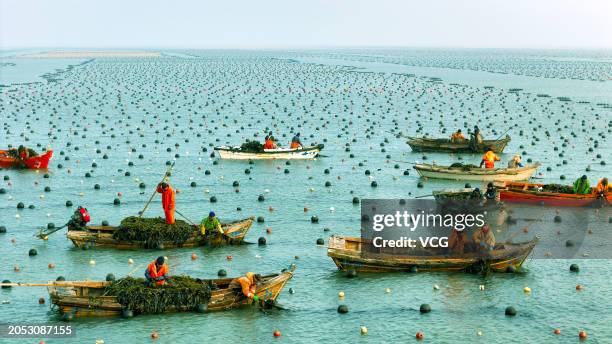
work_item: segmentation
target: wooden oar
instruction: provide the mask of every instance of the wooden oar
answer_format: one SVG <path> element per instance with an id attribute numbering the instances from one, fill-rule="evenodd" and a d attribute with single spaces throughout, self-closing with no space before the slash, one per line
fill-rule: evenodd
<path id="1" fill-rule="evenodd" d="M 424 195 L 413 197 L 416 199 L 428 197 L 435 196 L 432 194 L 426 194 L 428 195 Z"/>
<path id="2" fill-rule="evenodd" d="M 148 201 L 145 205 L 143 209 L 139 212 L 139 218 L 142 218 L 143 215 L 146 210 L 153 199 L 157 191 L 156 188 L 155 189 L 150 197 Z M 170 174 L 175 164 L 176 160 L 172 162 L 172 163 L 166 171 L 160 183 L 165 181 L 165 180 Z"/>
<path id="3" fill-rule="evenodd" d="M 508 129 L 497 138 L 496 140 L 498 140 L 507 133 L 511 130 L 513 129 L 511 128 Z"/>

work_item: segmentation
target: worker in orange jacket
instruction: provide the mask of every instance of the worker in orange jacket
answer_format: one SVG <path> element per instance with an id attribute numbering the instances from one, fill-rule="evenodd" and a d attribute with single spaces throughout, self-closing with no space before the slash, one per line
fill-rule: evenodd
<path id="1" fill-rule="evenodd" d="M 594 190 L 594 191 L 597 195 L 601 195 L 603 197 L 607 196 L 608 192 L 612 192 L 612 187 L 610 184 L 609 186 L 608 178 L 603 177 L 605 178 L 600 179 L 597 185 Z"/>
<path id="2" fill-rule="evenodd" d="M 162 194 L 162 205 L 164 212 L 167 225 L 168 224 L 174 224 L 175 220 L 174 216 L 175 208 L 175 193 L 173 189 L 169 184 L 163 182 L 159 184 L 158 183 L 157 192 Z"/>
<path id="3" fill-rule="evenodd" d="M 491 148 L 487 148 L 487 149 L 481 160 L 480 166 L 481 168 L 484 163 L 486 169 L 494 169 L 495 165 L 495 161 L 499 161 L 500 157 L 495 154 Z"/>
<path id="4" fill-rule="evenodd" d="M 253 272 L 247 272 L 244 276 L 234 279 L 230 284 L 230 288 L 240 288 L 243 295 L 249 299 L 255 302 L 259 302 L 259 297 L 255 294 L 256 288 L 256 283 L 260 276 L 254 274 Z"/>
<path id="5" fill-rule="evenodd" d="M 168 266 L 167 266 L 165 257 L 161 256 L 155 260 L 150 263 L 145 271 L 145 277 L 148 283 L 151 284 L 155 283 L 158 285 L 164 285 L 166 282 L 167 276 L 166 276 L 169 272 Z"/>

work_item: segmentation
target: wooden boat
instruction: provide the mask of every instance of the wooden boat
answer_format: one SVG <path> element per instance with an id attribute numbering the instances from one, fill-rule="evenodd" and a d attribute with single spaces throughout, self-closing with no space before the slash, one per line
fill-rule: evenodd
<path id="1" fill-rule="evenodd" d="M 0 150 L 0 168 L 14 168 L 37 169 L 46 169 L 53 154 L 53 150 L 47 150 L 44 154 L 36 156 L 23 160 L 16 158 L 10 155 L 8 150 Z"/>
<path id="2" fill-rule="evenodd" d="M 62 314 L 68 313 L 76 317 L 119 316 L 125 307 L 117 301 L 116 295 L 104 295 L 105 289 L 111 282 L 101 281 L 54 281 L 48 283 L 47 287 L 52 304 L 56 305 Z M 233 278 L 222 278 L 210 280 L 216 286 L 207 305 L 207 312 L 221 311 L 248 305 L 249 301 L 242 293 L 240 289 L 228 288 Z M 289 270 L 285 270 L 280 273 L 263 276 L 257 287 L 255 294 L 263 301 L 275 301 L 288 281 L 294 276 L 295 264 Z M 167 312 L 185 312 L 194 310 L 173 308 Z M 210 281 L 202 281 L 207 284 Z"/>
<path id="3" fill-rule="evenodd" d="M 455 255 L 451 257 L 442 255 L 402 256 L 379 253 L 367 253 L 367 257 L 361 252 L 363 239 L 355 237 L 332 236 L 329 241 L 328 254 L 340 270 L 353 269 L 364 272 L 379 272 L 410 271 L 415 267 L 420 271 L 462 271 L 483 263 L 482 254 L 468 253 L 461 255 Z M 486 259 L 486 263 L 492 271 L 503 272 L 511 266 L 517 269 L 522 265 L 537 243 L 537 239 L 525 243 L 496 245 L 495 249 L 490 252 Z"/>
<path id="4" fill-rule="evenodd" d="M 434 198 L 437 202 L 442 203 L 448 201 L 469 200 L 471 195 L 475 188 L 461 188 L 459 189 L 448 189 L 433 191 L 432 194 Z"/>
<path id="5" fill-rule="evenodd" d="M 316 157 L 324 147 L 323 143 L 319 145 L 295 149 L 286 148 L 266 149 L 262 152 L 246 152 L 241 150 L 240 147 L 231 147 L 223 146 L 214 148 L 222 159 L 244 160 L 271 159 L 269 160 L 278 159 L 312 159 Z"/>
<path id="6" fill-rule="evenodd" d="M 113 238 L 113 233 L 119 228 L 112 226 L 87 226 L 87 230 L 67 230 L 67 236 L 78 248 L 91 247 L 100 247 L 120 249 L 135 249 L 146 248 L 146 243 L 143 241 L 120 241 Z M 241 244 L 243 241 L 254 220 L 254 216 L 245 219 L 221 225 L 226 235 L 222 237 L 213 238 L 212 241 L 195 231 L 192 237 L 180 244 L 172 242 L 166 242 L 162 243 L 164 249 L 183 247 L 193 247 L 204 246 L 209 243 L 216 246 L 227 244 Z"/>
<path id="7" fill-rule="evenodd" d="M 487 148 L 491 147 L 495 153 L 502 153 L 507 144 L 512 139 L 507 134 L 505 138 L 497 140 L 483 140 L 483 143 L 478 145 L 475 148 L 470 145 L 470 141 L 468 139 L 458 142 L 451 142 L 451 140 L 446 138 L 429 138 L 423 137 L 419 138 L 413 137 L 408 138 L 407 143 L 414 152 L 440 152 L 463 153 L 482 153 Z"/>
<path id="8" fill-rule="evenodd" d="M 533 204 L 551 206 L 564 206 L 575 207 L 588 206 L 602 204 L 612 204 L 612 194 L 608 193 L 605 198 L 599 198 L 597 194 L 593 192 L 585 195 L 583 194 L 563 193 L 547 191 L 539 191 L 547 185 L 543 184 L 517 182 L 505 183 L 505 188 L 500 190 L 500 199 L 503 201 L 529 204 Z"/>
<path id="9" fill-rule="evenodd" d="M 420 176 L 429 178 L 440 179 L 460 180 L 481 181 L 485 182 L 492 181 L 517 181 L 528 180 L 536 171 L 540 164 L 537 163 L 519 168 L 503 168 L 489 169 L 474 167 L 476 168 L 458 168 L 447 166 L 443 166 L 428 164 L 415 164 L 414 167 Z"/>

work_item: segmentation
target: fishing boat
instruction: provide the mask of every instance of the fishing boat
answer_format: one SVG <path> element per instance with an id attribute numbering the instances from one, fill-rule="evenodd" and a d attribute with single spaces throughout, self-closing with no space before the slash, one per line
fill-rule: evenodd
<path id="1" fill-rule="evenodd" d="M 0 168 L 14 168 L 37 169 L 47 169 L 49 162 L 53 155 L 53 150 L 47 150 L 44 154 L 30 157 L 30 158 L 24 160 L 17 158 L 10 154 L 9 150 L 0 150 Z"/>
<path id="2" fill-rule="evenodd" d="M 261 152 L 254 152 L 244 151 L 239 147 L 231 147 L 225 146 L 215 147 L 214 149 L 218 152 L 221 159 L 242 160 L 257 160 L 268 159 L 272 160 L 277 159 L 295 159 L 299 160 L 304 159 L 312 159 L 316 157 L 324 147 L 323 143 L 318 145 L 294 149 L 288 148 L 265 149 Z"/>
<path id="3" fill-rule="evenodd" d="M 536 163 L 524 167 L 516 168 L 505 168 L 487 169 L 476 167 L 461 167 L 443 166 L 428 164 L 415 164 L 414 167 L 420 176 L 429 178 L 438 179 L 463 180 L 490 182 L 491 181 L 519 181 L 528 180 L 536 171 L 540 164 Z"/>
<path id="4" fill-rule="evenodd" d="M 484 140 L 482 144 L 480 144 L 475 147 L 471 146 L 469 140 L 464 140 L 457 142 L 451 142 L 451 140 L 446 138 L 408 137 L 407 143 L 414 152 L 439 152 L 462 153 L 482 153 L 486 148 L 490 148 L 497 153 L 502 153 L 508 143 L 511 139 L 509 135 L 506 135 L 506 137 L 498 140 Z"/>
<path id="5" fill-rule="evenodd" d="M 433 253 L 420 255 L 402 256 L 383 253 L 368 253 L 364 255 L 362 248 L 365 239 L 357 237 L 332 236 L 329 241 L 328 254 L 340 270 L 347 270 L 352 269 L 363 272 L 380 272 L 411 271 L 416 267 L 418 271 L 462 271 L 467 270 L 474 266 L 480 266 L 484 263 L 491 271 L 498 272 L 506 271 L 510 266 L 518 270 L 537 244 L 537 239 L 522 243 L 506 243 L 496 245 L 494 249 L 490 251 L 484 260 L 482 253 L 473 253 L 467 252 L 462 255 L 444 256 Z"/>
<path id="6" fill-rule="evenodd" d="M 45 284 L 27 283 L 5 283 L 1 285 L 14 286 L 46 286 L 53 305 L 57 306 L 62 314 L 70 314 L 75 317 L 119 316 L 126 307 L 118 302 L 116 295 L 108 295 L 106 288 L 114 282 L 102 281 L 53 281 Z M 212 286 L 210 298 L 205 307 L 206 312 L 227 310 L 248 305 L 250 301 L 244 296 L 239 288 L 230 288 L 230 284 L 233 278 L 219 278 L 221 279 L 204 280 L 200 281 Z M 295 269 L 295 264 L 279 273 L 262 276 L 256 287 L 255 294 L 265 303 L 275 302 L 285 285 L 293 276 Z M 194 308 L 170 307 L 165 312 L 183 312 L 194 311 Z"/>
<path id="7" fill-rule="evenodd" d="M 566 193 L 572 189 L 571 186 L 562 186 L 542 184 L 519 182 L 505 183 L 505 188 L 500 190 L 500 199 L 504 201 L 511 202 L 542 205 L 549 206 L 561 206 L 576 207 L 607 204 L 612 204 L 612 194 L 608 193 L 605 198 L 599 197 L 596 193 L 582 194 Z"/>
<path id="8" fill-rule="evenodd" d="M 148 248 L 146 241 L 121 241 L 114 238 L 114 233 L 120 227 L 110 226 L 87 226 L 85 230 L 67 230 L 67 236 L 73 243 L 77 247 L 81 248 L 98 247 L 120 249 L 133 249 Z M 193 235 L 185 241 L 180 243 L 172 242 L 163 242 L 155 248 L 167 249 L 181 247 L 194 247 L 203 246 L 210 244 L 215 246 L 231 244 L 241 244 L 249 230 L 254 220 L 254 216 L 245 219 L 221 225 L 225 235 L 211 238 L 200 235 L 199 231 L 194 231 Z"/>

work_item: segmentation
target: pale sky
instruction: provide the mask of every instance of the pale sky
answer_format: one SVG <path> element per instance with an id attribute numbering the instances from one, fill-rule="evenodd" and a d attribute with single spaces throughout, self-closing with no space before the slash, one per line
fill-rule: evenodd
<path id="1" fill-rule="evenodd" d="M 0 49 L 27 47 L 39 47 L 162 48 L 272 48 L 370 46 L 442 47 L 496 47 L 561 48 L 565 47 L 612 48 L 612 0 L 326 0 L 118 0 L 0 0 Z"/>

